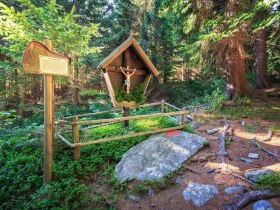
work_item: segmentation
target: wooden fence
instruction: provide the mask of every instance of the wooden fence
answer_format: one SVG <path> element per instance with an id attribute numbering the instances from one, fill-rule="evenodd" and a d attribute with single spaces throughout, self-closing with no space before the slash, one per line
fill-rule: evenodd
<path id="1" fill-rule="evenodd" d="M 80 158 L 80 147 L 95 144 L 120 140 L 122 139 L 134 137 L 143 135 L 163 132 L 182 129 L 185 127 L 185 122 L 187 111 L 183 109 L 181 109 L 162 100 L 161 102 L 146 104 L 140 106 L 139 108 L 148 107 L 153 107 L 158 106 L 162 109 L 160 113 L 146 115 L 142 115 L 123 117 L 108 119 L 87 120 L 83 120 L 79 121 L 79 118 L 93 116 L 121 111 L 121 109 L 114 109 L 106 111 L 99 112 L 65 117 L 62 116 L 58 121 L 59 125 L 59 130 L 57 133 L 58 138 L 63 142 L 70 147 L 74 149 L 74 159 L 76 160 Z M 89 126 L 85 128 L 80 128 L 80 130 L 89 129 L 97 127 L 104 126 L 111 124 L 130 120 L 134 120 L 150 118 L 154 118 L 157 117 L 168 117 L 177 122 L 181 125 L 173 127 L 141 132 L 109 138 L 104 138 L 86 142 L 80 142 L 79 131 L 79 125 L 95 125 L 93 126 Z M 64 135 L 66 132 L 66 125 L 72 126 L 72 130 L 73 144 L 65 138 Z M 165 111 L 170 109 L 174 109 L 178 111 L 166 112 Z M 179 120 L 173 116 L 181 116 L 180 120 Z"/>

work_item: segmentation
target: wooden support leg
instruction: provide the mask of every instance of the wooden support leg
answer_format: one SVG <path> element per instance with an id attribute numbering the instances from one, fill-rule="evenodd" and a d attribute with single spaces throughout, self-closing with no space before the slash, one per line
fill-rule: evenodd
<path id="1" fill-rule="evenodd" d="M 63 136 L 65 133 L 65 129 L 66 131 L 65 127 L 65 123 L 61 122 L 60 125 L 60 132 Z M 65 120 L 64 116 L 60 116 L 60 120 Z"/>
<path id="2" fill-rule="evenodd" d="M 72 126 L 72 130 L 74 143 L 79 143 L 79 129 L 77 124 L 73 124 Z M 79 160 L 80 158 L 80 146 L 76 146 L 75 148 L 74 146 L 74 160 Z M 77 122 L 78 120 L 78 116 L 74 116 L 73 118 L 73 122 Z"/>
<path id="3" fill-rule="evenodd" d="M 122 117 L 128 117 L 129 115 L 129 108 L 123 108 L 122 111 Z M 122 127 L 129 127 L 129 122 L 130 121 L 127 120 L 123 121 L 122 125 L 124 126 Z"/>
<path id="4" fill-rule="evenodd" d="M 165 105 L 165 101 L 163 100 L 161 100 L 161 113 L 164 113 Z"/>
<path id="5" fill-rule="evenodd" d="M 45 134 L 44 147 L 44 179 L 45 183 L 50 183 L 52 179 L 52 166 L 53 146 L 53 110 L 54 112 L 53 107 L 52 100 L 53 96 L 52 81 L 53 80 L 52 75 L 44 75 L 44 111 L 45 109 L 44 116 L 44 121 L 45 131 L 44 136 Z"/>

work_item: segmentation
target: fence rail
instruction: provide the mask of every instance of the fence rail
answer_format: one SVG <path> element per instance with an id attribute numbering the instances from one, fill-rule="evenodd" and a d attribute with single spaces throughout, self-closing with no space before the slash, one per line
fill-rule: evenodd
<path id="1" fill-rule="evenodd" d="M 155 103 L 140 105 L 138 108 L 156 106 L 160 106 L 161 110 L 161 113 L 152 114 L 148 115 L 141 115 L 135 116 L 123 117 L 108 119 L 91 120 L 79 121 L 79 117 L 94 116 L 122 110 L 120 109 L 114 109 L 106 111 L 99 112 L 65 117 L 62 116 L 58 121 L 60 128 L 60 132 L 57 133 L 58 138 L 67 145 L 74 149 L 74 159 L 76 160 L 80 158 L 80 147 L 95 144 L 114 141 L 138 136 L 175 130 L 182 129 L 185 127 L 185 119 L 187 111 L 179 108 L 162 100 L 163 101 Z M 78 125 L 93 125 L 95 126 L 90 126 L 86 128 L 81 128 L 81 130 L 103 126 L 111 124 L 130 120 L 134 120 L 150 118 L 154 118 L 156 117 L 168 117 L 176 120 L 181 125 L 173 127 L 166 128 L 148 131 L 140 132 L 132 134 L 119 136 L 110 138 L 106 138 L 85 142 L 80 142 L 79 129 Z M 65 125 L 72 125 L 72 130 L 73 144 L 69 141 L 63 136 L 65 133 Z M 170 107 L 179 111 L 165 113 L 165 108 Z M 171 116 L 182 115 L 181 120 L 176 119 Z M 72 121 L 68 121 L 65 119 L 72 119 Z"/>

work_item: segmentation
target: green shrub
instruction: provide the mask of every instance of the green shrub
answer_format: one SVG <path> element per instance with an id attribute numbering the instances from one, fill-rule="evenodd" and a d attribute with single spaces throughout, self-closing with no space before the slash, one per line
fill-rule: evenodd
<path id="1" fill-rule="evenodd" d="M 134 88 L 130 93 L 126 93 L 124 90 L 120 90 L 119 92 L 118 88 L 114 87 L 114 91 L 116 100 L 119 102 L 128 101 L 128 102 L 133 101 L 134 101 L 138 104 L 144 104 L 146 101 L 146 97 L 144 93 L 144 85 L 142 84 L 140 84 Z"/>
<path id="2" fill-rule="evenodd" d="M 256 184 L 254 186 L 255 189 L 268 189 L 273 190 L 279 192 L 280 192 L 280 173 L 273 173 L 262 176 L 258 179 Z"/>

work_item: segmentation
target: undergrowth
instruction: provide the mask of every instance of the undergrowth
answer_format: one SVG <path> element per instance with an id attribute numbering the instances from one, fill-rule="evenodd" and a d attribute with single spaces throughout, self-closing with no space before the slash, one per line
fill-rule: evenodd
<path id="1" fill-rule="evenodd" d="M 127 183 L 120 183 L 114 173 L 115 165 L 120 161 L 122 156 L 128 149 L 147 138 L 148 136 L 142 136 L 94 145 L 81 148 L 81 159 L 77 161 L 72 161 L 73 151 L 60 142 L 56 140 L 53 164 L 53 180 L 51 184 L 43 184 L 43 127 L 38 125 L 34 122 L 28 121 L 28 124 L 15 125 L 18 116 L 11 116 L 13 124 L 8 123 L 5 128 L 5 132 L 0 132 L 1 139 L 0 144 L 0 209 L 81 209 L 100 206 L 101 208 L 109 205 L 111 209 L 116 208 L 119 192 L 125 196 L 127 189 Z M 130 121 L 130 127 L 126 129 L 122 128 L 120 124 L 115 124 L 90 130 L 87 136 L 92 139 L 112 137 L 118 135 L 168 127 L 177 125 L 176 123 L 166 118 L 158 118 L 146 120 Z M 107 186 L 109 195 L 98 192 L 100 185 Z M 143 114 L 151 112 L 148 108 L 138 110 Z M 71 115 L 70 110 L 65 110 L 63 115 L 67 114 Z M 185 127 L 186 131 L 193 132 L 189 127 Z M 97 104 L 90 107 L 98 108 Z M 132 114 L 137 114 L 137 111 L 133 111 Z M 17 130 L 12 128 L 17 126 Z M 107 203 L 109 198 L 110 204 Z M 84 112 L 83 108 L 80 112 Z"/>
<path id="2" fill-rule="evenodd" d="M 254 186 L 255 189 L 268 189 L 279 192 L 280 194 L 280 173 L 272 173 L 263 176 L 258 179 L 256 184 Z"/>

